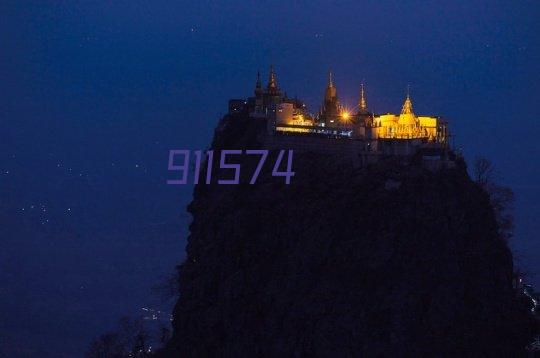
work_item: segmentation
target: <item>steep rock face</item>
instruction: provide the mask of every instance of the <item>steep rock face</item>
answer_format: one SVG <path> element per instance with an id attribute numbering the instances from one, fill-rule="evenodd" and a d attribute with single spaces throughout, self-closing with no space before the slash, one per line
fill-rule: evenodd
<path id="1" fill-rule="evenodd" d="M 293 168 L 296 172 L 290 185 L 285 185 L 283 178 L 273 178 L 270 173 L 275 156 L 267 164 L 256 185 L 198 185 L 188 210 L 193 214 L 186 260 L 180 267 L 180 296 L 174 311 L 174 334 L 164 354 L 171 356 L 215 356 L 238 357 L 267 356 L 329 356 L 477 355 L 509 355 L 522 351 L 530 336 L 528 316 L 517 302 L 511 284 L 513 268 L 511 252 L 499 236 L 489 198 L 467 175 L 463 163 L 456 169 L 432 173 L 418 165 L 390 158 L 368 168 L 354 169 L 331 156 L 295 153 Z M 245 149 L 257 147 L 257 134 L 264 128 L 260 123 L 239 116 L 225 118 L 214 138 L 213 148 Z M 242 177 L 248 181 L 258 159 L 242 157 Z M 217 175 L 228 176 L 216 169 Z"/>

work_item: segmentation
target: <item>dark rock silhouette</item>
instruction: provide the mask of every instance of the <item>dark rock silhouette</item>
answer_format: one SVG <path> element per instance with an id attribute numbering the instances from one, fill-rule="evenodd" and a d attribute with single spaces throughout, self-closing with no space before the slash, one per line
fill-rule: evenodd
<path id="1" fill-rule="evenodd" d="M 231 357 L 290 356 L 339 357 L 350 356 L 516 356 L 531 341 L 533 327 L 529 313 L 512 287 L 513 269 L 512 255 L 500 232 L 488 195 L 467 175 L 465 164 L 458 160 L 457 168 L 432 172 L 413 162 L 389 158 L 367 168 L 354 168 L 332 156 L 295 153 L 292 184 L 284 185 L 284 179 L 270 176 L 275 152 L 255 185 L 197 185 L 188 211 L 193 215 L 186 260 L 179 268 L 180 297 L 174 310 L 173 337 L 161 355 L 188 357 L 217 356 Z M 222 119 L 213 142 L 212 149 L 235 149 L 258 148 L 257 136 L 264 130 L 264 123 L 239 115 Z M 242 181 L 248 181 L 259 159 L 242 156 Z M 231 171 L 220 171 L 215 166 L 216 175 L 226 177 Z"/>

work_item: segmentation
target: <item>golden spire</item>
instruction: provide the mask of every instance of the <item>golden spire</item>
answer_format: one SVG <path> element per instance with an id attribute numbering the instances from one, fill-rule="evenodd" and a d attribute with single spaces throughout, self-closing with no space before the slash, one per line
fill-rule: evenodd
<path id="1" fill-rule="evenodd" d="M 367 110 L 367 103 L 365 97 L 364 85 L 362 82 L 361 87 L 359 104 L 359 108 L 361 112 L 366 112 Z"/>
<path id="2" fill-rule="evenodd" d="M 275 74 L 273 65 L 271 65 L 270 68 L 269 81 L 268 85 L 268 89 L 277 89 L 277 83 L 276 76 Z"/>
<path id="3" fill-rule="evenodd" d="M 328 83 L 325 93 L 325 101 L 331 101 L 335 100 L 337 96 L 337 92 L 336 88 L 333 83 L 332 72 L 329 72 Z"/>
<path id="4" fill-rule="evenodd" d="M 418 120 L 413 112 L 412 102 L 410 98 L 410 90 L 408 87 L 407 92 L 407 96 L 403 105 L 398 121 L 398 125 L 403 125 L 407 128 L 402 130 L 402 134 L 406 134 L 408 136 L 414 135 L 414 127 L 418 124 Z"/>
<path id="5" fill-rule="evenodd" d="M 407 86 L 407 96 L 402 108 L 401 113 L 402 114 L 413 114 L 413 111 L 412 102 L 410 98 L 410 86 Z"/>

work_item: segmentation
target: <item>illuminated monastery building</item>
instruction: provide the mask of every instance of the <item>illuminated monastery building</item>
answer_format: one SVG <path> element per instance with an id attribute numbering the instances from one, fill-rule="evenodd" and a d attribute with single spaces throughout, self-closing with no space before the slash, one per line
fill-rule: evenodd
<path id="1" fill-rule="evenodd" d="M 271 66 L 267 85 L 263 87 L 258 73 L 253 97 L 246 100 L 235 99 L 229 100 L 229 113 L 248 113 L 251 118 L 266 120 L 268 130 L 263 141 L 266 147 L 273 149 L 291 149 L 305 151 L 324 152 L 349 155 L 358 165 L 375 161 L 382 156 L 394 155 L 403 156 L 411 156 L 420 153 L 423 159 L 433 165 L 453 165 L 453 154 L 448 144 L 449 134 L 446 122 L 439 117 L 427 116 L 417 116 L 414 112 L 411 98 L 408 93 L 399 114 L 377 114 L 369 111 L 363 84 L 360 89 L 360 96 L 356 111 L 350 111 L 340 104 L 336 87 L 330 73 L 321 108 L 316 115 L 311 115 L 303 102 L 295 98 L 289 98 L 279 89 L 275 72 Z"/>

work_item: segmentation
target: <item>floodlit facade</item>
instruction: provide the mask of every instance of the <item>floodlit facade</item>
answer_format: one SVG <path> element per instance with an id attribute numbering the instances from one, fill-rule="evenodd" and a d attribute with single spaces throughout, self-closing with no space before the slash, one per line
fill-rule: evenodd
<path id="1" fill-rule="evenodd" d="M 437 148 L 444 152 L 449 150 L 448 142 L 449 134 L 446 120 L 434 116 L 416 115 L 413 109 L 413 104 L 410 94 L 406 95 L 400 114 L 377 114 L 369 111 L 365 89 L 362 84 L 356 112 L 352 112 L 340 104 L 336 86 L 330 73 L 320 109 L 314 116 L 308 112 L 305 104 L 297 98 L 288 98 L 278 86 L 277 77 L 271 66 L 267 84 L 264 88 L 258 73 L 253 97 L 243 100 L 230 100 L 229 105 L 229 113 L 242 111 L 247 112 L 251 118 L 262 118 L 268 120 L 269 136 L 293 136 L 292 141 L 309 143 L 308 137 L 356 141 L 354 145 L 365 152 L 400 155 L 412 155 L 422 147 Z"/>
<path id="2" fill-rule="evenodd" d="M 391 139 L 424 139 L 429 142 L 445 143 L 448 137 L 447 126 L 446 122 L 437 117 L 427 116 L 416 116 L 413 110 L 412 101 L 409 94 L 408 94 L 402 107 L 401 113 L 398 115 L 388 113 L 383 115 L 373 115 L 370 127 L 372 138 Z"/>

